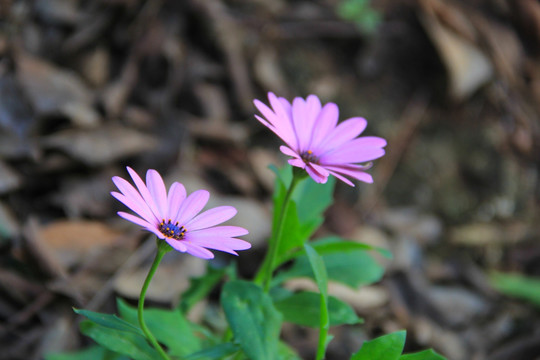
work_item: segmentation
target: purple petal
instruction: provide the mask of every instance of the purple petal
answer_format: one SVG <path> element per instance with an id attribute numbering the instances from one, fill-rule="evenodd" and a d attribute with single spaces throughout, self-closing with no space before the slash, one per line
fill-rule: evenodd
<path id="1" fill-rule="evenodd" d="M 329 136 L 329 134 L 336 126 L 338 120 L 339 114 L 339 110 L 336 104 L 332 103 L 328 103 L 323 107 L 318 116 L 316 120 L 313 128 L 311 141 L 309 147 L 312 148 L 318 149 L 322 141 Z"/>
<path id="2" fill-rule="evenodd" d="M 331 171 L 330 172 L 331 174 L 340 180 L 349 185 L 353 187 L 355 187 L 354 183 L 353 183 L 348 179 L 335 172 Z"/>
<path id="3" fill-rule="evenodd" d="M 230 206 L 221 206 L 206 211 L 197 216 L 190 221 L 186 223 L 185 227 L 192 231 L 207 228 L 224 222 L 230 219 L 236 215 L 237 211 L 234 207 Z"/>
<path id="4" fill-rule="evenodd" d="M 189 239 L 190 242 L 199 246 L 215 250 L 223 251 L 229 253 L 236 255 L 238 254 L 233 250 L 245 250 L 251 248 L 251 244 L 249 242 L 239 239 L 223 237 L 217 238 L 195 238 Z"/>
<path id="5" fill-rule="evenodd" d="M 214 258 L 214 254 L 208 250 L 188 242 L 185 242 L 186 250 L 188 253 L 194 256 L 204 259 L 210 259 Z"/>
<path id="6" fill-rule="evenodd" d="M 309 164 L 309 165 L 305 167 L 305 169 L 310 176 L 315 182 L 320 183 L 326 183 L 328 178 L 328 175 L 325 176 L 318 172 L 311 166 L 313 164 Z M 327 172 L 326 172 L 327 174 L 329 173 Z"/>
<path id="7" fill-rule="evenodd" d="M 366 162 L 372 160 L 382 157 L 385 153 L 384 149 L 376 147 L 366 147 L 361 138 L 349 142 L 349 143 L 327 153 L 320 157 L 320 164 L 324 166 L 329 165 L 349 164 Z"/>
<path id="8" fill-rule="evenodd" d="M 126 180 L 117 176 L 112 178 L 113 182 L 124 196 L 128 199 L 132 200 L 134 205 L 140 210 L 144 212 L 145 217 L 150 217 L 150 213 L 155 220 L 155 221 L 159 221 L 158 219 L 150 208 L 148 203 L 142 198 L 140 193 Z M 150 210 L 145 210 L 146 207 Z M 138 213 L 140 212 L 131 209 Z"/>
<path id="9" fill-rule="evenodd" d="M 208 201 L 210 196 L 208 191 L 204 190 L 197 190 L 188 196 L 181 205 L 179 210 L 173 222 L 178 221 L 180 225 L 184 225 L 189 221 L 202 210 Z"/>
<path id="10" fill-rule="evenodd" d="M 268 111 L 273 115 L 265 117 L 269 120 L 267 121 L 255 114 L 255 118 L 272 131 L 291 147 L 295 147 L 297 143 L 296 136 L 288 119 L 280 119 L 268 109 Z M 266 105 L 261 103 L 261 107 Z"/>
<path id="11" fill-rule="evenodd" d="M 373 183 L 373 179 L 371 175 L 365 172 L 364 171 L 351 169 L 338 166 L 326 166 L 326 168 L 330 171 L 335 173 L 339 173 L 356 179 L 367 183 Z"/>
<path id="12" fill-rule="evenodd" d="M 187 248 L 182 240 L 178 240 L 169 238 L 165 238 L 165 241 L 172 247 L 176 250 L 182 252 L 186 252 L 187 250 Z"/>
<path id="13" fill-rule="evenodd" d="M 301 98 L 298 97 L 293 100 L 292 109 L 292 113 L 295 132 L 298 140 L 298 144 L 297 149 L 300 151 L 306 151 L 309 141 L 311 137 L 311 132 L 310 119 L 308 118 L 306 102 Z"/>
<path id="14" fill-rule="evenodd" d="M 288 135 L 292 136 L 291 143 L 287 143 L 292 146 L 290 147 L 297 148 L 298 144 L 292 120 L 292 115 L 290 105 L 286 100 L 282 98 L 279 99 L 271 92 L 267 95 L 273 110 L 280 122 L 279 126 L 279 130 Z"/>
<path id="15" fill-rule="evenodd" d="M 186 191 L 184 186 L 180 183 L 174 182 L 171 186 L 169 190 L 168 197 L 168 211 L 166 215 L 166 219 L 171 219 L 175 218 L 179 210 L 182 203 L 186 197 Z"/>
<path id="16" fill-rule="evenodd" d="M 363 132 L 367 125 L 367 121 L 363 118 L 357 117 L 348 119 L 339 124 L 334 130 L 329 133 L 325 140 L 321 142 L 317 150 L 321 154 L 336 148 L 355 138 Z"/>
<path id="17" fill-rule="evenodd" d="M 127 166 L 128 173 L 129 173 L 137 188 L 142 197 L 150 209 L 154 214 L 157 220 L 160 221 L 162 217 L 158 210 L 154 200 L 149 192 L 147 187 L 142 180 L 134 170 Z"/>
<path id="18" fill-rule="evenodd" d="M 295 158 L 296 158 L 300 159 L 300 155 L 298 153 L 286 146 L 280 146 L 280 151 L 286 155 L 291 156 Z"/>
<path id="19" fill-rule="evenodd" d="M 289 158 L 288 163 L 292 166 L 298 167 L 304 169 L 306 168 L 306 165 L 304 161 L 298 158 L 294 158 L 296 159 L 290 159 Z"/>
<path id="20" fill-rule="evenodd" d="M 117 214 L 121 217 L 127 220 L 143 227 L 147 230 L 153 233 L 157 236 L 162 239 L 164 238 L 164 235 L 160 232 L 157 229 L 155 225 L 149 223 L 144 220 L 137 217 L 131 214 L 123 212 L 118 212 Z"/>
<path id="21" fill-rule="evenodd" d="M 210 237 L 234 237 L 246 235 L 249 233 L 246 229 L 236 226 L 216 226 L 214 227 L 205 229 L 197 230 L 192 232 L 188 230 L 189 235 L 197 238 Z"/>
<path id="22" fill-rule="evenodd" d="M 167 195 L 165 185 L 162 178 L 156 170 L 151 169 L 147 171 L 146 177 L 146 181 L 147 187 L 152 197 L 156 203 L 161 219 L 165 219 L 168 213 L 167 204 Z"/>
<path id="23" fill-rule="evenodd" d="M 148 207 L 143 201 L 141 204 L 142 198 L 140 200 L 128 197 L 123 194 L 116 192 L 111 192 L 111 195 L 121 202 L 130 209 L 134 212 L 140 216 L 146 221 L 150 223 L 157 223 L 154 215 Z"/>

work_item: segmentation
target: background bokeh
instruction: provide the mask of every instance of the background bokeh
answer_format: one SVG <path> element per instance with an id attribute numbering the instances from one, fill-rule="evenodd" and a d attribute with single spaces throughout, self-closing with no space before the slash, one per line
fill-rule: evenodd
<path id="1" fill-rule="evenodd" d="M 97 0 L 0 1 L 0 352 L 2 359 L 41 359 L 46 353 L 80 349 L 90 342 L 79 335 L 73 306 L 114 313 L 115 295 L 135 301 L 156 246 L 148 235 L 114 215 L 122 207 L 110 196 L 112 175 L 127 176 L 126 165 L 143 174 L 149 167 L 159 170 L 169 183 L 180 180 L 191 191 L 202 188 L 212 191 L 211 206 L 229 203 L 240 210 L 233 223 L 249 228 L 253 248 L 237 258 L 240 275 L 250 278 L 260 264 L 269 228 L 273 175 L 267 166 L 285 164 L 277 138 L 254 119 L 253 98 L 265 101 L 268 90 L 289 99 L 315 93 L 325 102 L 337 102 L 342 118 L 362 116 L 370 121 L 366 133 L 388 139 L 387 155 L 373 164 L 374 184 L 339 185 L 320 234 L 331 233 L 391 249 L 394 260 L 379 259 L 387 269 L 382 282 L 357 291 L 335 286 L 332 293 L 351 302 L 366 324 L 335 328 L 327 359 L 345 359 L 367 339 L 403 328 L 408 330 L 406 351 L 432 347 L 452 360 L 540 359 L 540 286 L 501 277 L 504 272 L 538 278 L 540 274 L 539 183 L 540 147 L 540 4 L 535 0 L 315 0 Z M 176 253 L 166 256 L 147 297 L 153 305 L 173 307 L 192 277 L 205 272 L 205 261 Z M 317 340 L 317 331 L 288 325 L 281 335 L 305 358 L 312 358 Z M 211 300 L 189 313 L 191 318 L 219 329 L 225 324 L 217 302 Z M 210 265 L 223 267 L 232 257 L 221 254 Z M 288 285 L 296 290 L 311 286 L 298 280 Z M 497 288 L 519 295 L 502 295 Z"/>

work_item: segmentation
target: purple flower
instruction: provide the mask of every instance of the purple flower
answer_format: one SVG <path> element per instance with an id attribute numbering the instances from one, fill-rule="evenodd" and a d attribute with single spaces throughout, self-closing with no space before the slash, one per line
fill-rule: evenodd
<path id="1" fill-rule="evenodd" d="M 295 98 L 291 104 L 286 99 L 276 97 L 271 91 L 268 95 L 271 108 L 258 100 L 253 101 L 255 105 L 265 118 L 255 115 L 257 119 L 271 130 L 287 144 L 279 149 L 285 154 L 292 157 L 288 162 L 292 165 L 306 170 L 313 180 L 319 183 L 326 183 L 329 175 L 333 175 L 349 185 L 355 186 L 346 176 L 368 183 L 373 183 L 373 177 L 364 171 L 370 168 L 371 164 L 363 165 L 357 164 L 367 162 L 382 157 L 385 153 L 386 140 L 378 137 L 358 137 L 367 126 L 367 122 L 364 118 L 356 117 L 345 120 L 338 125 L 339 110 L 336 104 L 328 103 L 323 106 L 317 96 L 309 95 L 305 100 L 299 97 Z"/>
<path id="2" fill-rule="evenodd" d="M 246 229 L 235 226 L 215 226 L 232 218 L 237 212 L 235 208 L 230 206 L 220 206 L 206 211 L 197 215 L 207 203 L 209 198 L 209 192 L 205 190 L 198 190 L 187 196 L 184 186 L 180 183 L 174 182 L 167 193 L 163 180 L 157 171 L 152 169 L 147 171 L 145 184 L 135 171 L 127 167 L 129 173 L 135 184 L 136 188 L 124 179 L 116 176 L 111 179 L 121 192 L 110 192 L 114 197 L 135 212 L 138 216 L 123 212 L 117 214 L 125 219 L 141 226 L 167 242 L 173 248 L 181 252 L 187 252 L 192 255 L 205 259 L 210 259 L 214 257 L 213 253 L 206 249 L 214 249 L 237 255 L 234 250 L 244 250 L 250 248 L 251 244 L 235 237 L 249 234 Z"/>

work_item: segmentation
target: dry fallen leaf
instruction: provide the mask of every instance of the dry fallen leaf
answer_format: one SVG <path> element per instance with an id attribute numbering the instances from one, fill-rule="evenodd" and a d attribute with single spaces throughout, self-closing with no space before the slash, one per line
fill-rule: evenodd
<path id="1" fill-rule="evenodd" d="M 88 130 L 71 129 L 63 131 L 50 136 L 44 139 L 44 145 L 48 147 L 61 149 L 76 158 L 90 165 L 102 165 L 123 158 L 141 153 L 153 149 L 157 144 L 157 140 L 153 137 L 128 128 L 121 127 L 116 125 L 110 125 Z"/>
<path id="2" fill-rule="evenodd" d="M 82 261 L 87 257 L 94 253 L 101 251 L 105 248 L 115 245 L 123 233 L 109 227 L 100 222 L 88 221 L 78 221 L 60 220 L 43 227 L 39 231 L 39 235 L 43 242 L 44 247 L 54 256 L 57 261 L 67 268 L 77 263 Z"/>

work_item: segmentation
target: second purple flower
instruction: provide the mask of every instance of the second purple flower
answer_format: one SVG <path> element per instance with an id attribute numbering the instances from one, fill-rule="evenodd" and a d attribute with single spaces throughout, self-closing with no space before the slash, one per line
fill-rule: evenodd
<path id="1" fill-rule="evenodd" d="M 374 182 L 372 176 L 365 172 L 371 165 L 359 165 L 381 157 L 385 154 L 386 139 L 371 136 L 357 137 L 363 132 L 367 125 L 367 121 L 363 118 L 359 117 L 350 118 L 338 124 L 339 110 L 336 104 L 328 103 L 323 106 L 317 96 L 309 95 L 305 100 L 299 97 L 295 98 L 292 103 L 283 98 L 279 98 L 270 92 L 268 96 L 271 108 L 258 100 L 253 101 L 255 105 L 265 118 L 255 115 L 257 119 L 271 130 L 287 144 L 279 149 L 285 154 L 293 158 L 288 161 L 291 165 L 304 169 L 317 183 L 326 183 L 329 175 L 333 175 L 351 186 L 355 186 L 347 177 L 370 183 Z"/>

